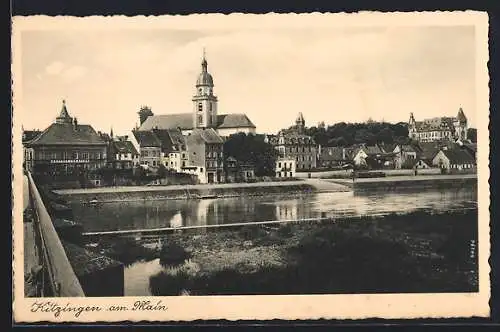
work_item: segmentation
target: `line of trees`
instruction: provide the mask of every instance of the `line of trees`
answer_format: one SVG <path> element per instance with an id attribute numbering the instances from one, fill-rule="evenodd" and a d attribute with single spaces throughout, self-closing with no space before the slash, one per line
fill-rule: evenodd
<path id="1" fill-rule="evenodd" d="M 327 126 L 322 123 L 320 125 L 306 128 L 305 134 L 311 136 L 315 139 L 316 143 L 325 146 L 339 146 L 343 147 L 361 143 L 365 143 L 369 145 L 384 143 L 386 144 L 401 143 L 408 141 L 408 128 L 406 123 L 400 122 L 395 124 L 384 122 L 374 122 L 370 121 L 365 123 L 348 123 L 342 122 Z"/>

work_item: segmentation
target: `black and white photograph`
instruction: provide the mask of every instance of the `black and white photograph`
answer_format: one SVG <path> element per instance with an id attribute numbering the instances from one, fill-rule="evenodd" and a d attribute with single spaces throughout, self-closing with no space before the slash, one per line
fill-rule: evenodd
<path id="1" fill-rule="evenodd" d="M 479 12 L 410 13 L 219 15 L 191 15 L 183 17 L 24 17 L 13 21 L 13 128 L 15 309 L 22 320 L 100 320 L 225 318 L 234 309 L 237 319 L 297 315 L 307 318 L 335 317 L 488 316 L 489 291 L 489 173 L 487 15 Z M 286 311 L 296 301 L 297 308 Z"/>

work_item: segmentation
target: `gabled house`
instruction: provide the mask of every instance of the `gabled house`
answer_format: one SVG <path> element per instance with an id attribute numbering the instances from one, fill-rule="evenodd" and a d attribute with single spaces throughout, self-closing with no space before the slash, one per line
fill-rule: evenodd
<path id="1" fill-rule="evenodd" d="M 339 167 L 350 162 L 350 159 L 348 158 L 348 154 L 345 148 L 341 147 L 321 147 L 319 155 L 319 166 L 324 168 Z"/>
<path id="2" fill-rule="evenodd" d="M 224 167 L 226 179 L 226 182 L 245 182 L 251 180 L 255 178 L 255 167 L 252 163 L 248 162 L 240 162 L 233 157 L 229 156 L 224 163 Z"/>
<path id="3" fill-rule="evenodd" d="M 433 159 L 433 165 L 445 170 L 448 172 L 458 172 L 466 170 L 468 171 L 472 171 L 475 169 L 476 165 L 474 156 L 466 150 L 458 148 L 453 149 L 443 149 L 439 151 Z"/>
<path id="4" fill-rule="evenodd" d="M 114 139 L 109 143 L 108 160 L 109 166 L 114 169 L 131 169 L 134 167 L 139 166 L 140 162 L 140 157 L 139 153 L 132 142 L 128 140 L 128 136 L 122 136 Z"/>
<path id="5" fill-rule="evenodd" d="M 379 145 L 375 145 L 369 146 L 364 144 L 360 144 L 356 149 L 355 147 L 352 153 L 351 157 L 354 164 L 359 167 L 367 167 L 369 166 L 373 168 L 381 167 L 384 165 L 386 157 L 386 153 Z"/>
<path id="6" fill-rule="evenodd" d="M 398 169 L 404 168 L 409 169 L 414 167 L 418 156 L 418 152 L 417 148 L 412 145 L 408 144 L 397 144 L 392 152 L 393 152 L 394 156 L 394 167 Z"/>
<path id="7" fill-rule="evenodd" d="M 182 172 L 197 175 L 200 183 L 220 183 L 224 182 L 223 142 L 224 142 L 222 138 L 213 128 L 203 129 L 195 128 L 186 138 L 189 165 L 182 167 Z"/>
<path id="8" fill-rule="evenodd" d="M 139 151 L 140 156 L 139 161 L 141 166 L 145 168 L 149 168 L 151 167 L 156 168 L 160 166 L 162 160 L 161 153 L 161 142 L 152 131 L 140 131 L 134 130 L 133 133 L 135 139 L 140 148 Z"/>

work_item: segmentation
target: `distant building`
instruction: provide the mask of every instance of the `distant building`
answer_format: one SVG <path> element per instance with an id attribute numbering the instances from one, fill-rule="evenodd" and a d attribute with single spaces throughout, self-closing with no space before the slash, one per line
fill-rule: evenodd
<path id="1" fill-rule="evenodd" d="M 281 157 L 276 160 L 275 165 L 275 176 L 279 178 L 292 178 L 296 176 L 296 158 L 291 158 Z"/>
<path id="2" fill-rule="evenodd" d="M 386 152 L 378 145 L 368 145 L 362 144 L 351 150 L 349 154 L 355 166 L 374 166 L 369 163 L 374 162 L 381 165 L 375 165 L 382 167 L 385 160 Z"/>
<path id="3" fill-rule="evenodd" d="M 318 166 L 324 168 L 331 168 L 340 167 L 350 162 L 350 161 L 346 153 L 346 149 L 342 147 L 321 147 L 319 155 Z"/>
<path id="4" fill-rule="evenodd" d="M 255 133 L 256 127 L 248 117 L 247 115 L 234 113 L 226 114 L 218 114 L 218 99 L 213 90 L 214 86 L 213 77 L 208 71 L 208 67 L 207 62 L 204 56 L 201 64 L 202 68 L 196 82 L 196 93 L 192 98 L 193 108 L 191 112 L 187 113 L 154 115 L 150 107 L 145 106 L 139 111 L 140 123 L 139 131 L 148 131 L 154 129 L 177 129 L 181 130 L 183 135 L 187 135 L 196 128 L 201 129 L 213 128 L 220 136 L 226 137 L 239 132 L 250 133 Z"/>
<path id="5" fill-rule="evenodd" d="M 223 140 L 213 128 L 203 129 L 195 128 L 186 138 L 189 165 L 182 167 L 182 171 L 191 174 L 197 175 L 200 183 L 219 183 L 224 182 L 224 171 Z"/>
<path id="6" fill-rule="evenodd" d="M 453 149 L 443 149 L 439 151 L 433 159 L 432 164 L 445 170 L 449 172 L 474 171 L 476 164 L 475 159 L 473 155 L 467 151 L 459 148 Z"/>
<path id="7" fill-rule="evenodd" d="M 251 163 L 239 162 L 233 157 L 228 157 L 225 162 L 224 165 L 226 178 L 226 182 L 246 182 L 255 179 L 255 166 Z"/>
<path id="8" fill-rule="evenodd" d="M 394 167 L 398 169 L 405 168 L 410 169 L 408 168 L 413 168 L 417 159 L 418 155 L 417 148 L 409 144 L 397 144 L 392 152 L 394 153 Z"/>
<path id="9" fill-rule="evenodd" d="M 94 176 L 90 171 L 105 167 L 107 160 L 107 144 L 90 125 L 83 124 L 79 124 L 76 118 L 72 118 L 69 114 L 65 101 L 63 101 L 61 112 L 54 123 L 30 140 L 25 140 L 24 144 L 26 157 L 25 164 L 28 169 L 38 174 L 44 174 L 52 176 L 66 176 L 70 175 L 77 176 L 86 175 L 88 180 L 96 185 L 100 185 L 100 180 L 98 176 Z"/>
<path id="10" fill-rule="evenodd" d="M 467 138 L 468 121 L 461 107 L 456 117 L 438 117 L 422 120 L 424 121 L 416 121 L 412 112 L 410 114 L 410 118 L 408 124 L 409 138 L 422 142 L 430 142 L 442 140 L 448 140 L 452 141 L 461 140 L 466 140 Z"/>
<path id="11" fill-rule="evenodd" d="M 318 147 L 313 138 L 305 134 L 305 121 L 302 113 L 299 113 L 298 117 L 297 117 L 295 126 L 285 130 L 281 130 L 277 135 L 268 135 L 266 138 L 266 142 L 270 143 L 278 150 L 279 154 L 282 158 L 295 159 L 297 170 L 307 170 L 317 168 L 317 163 Z"/>

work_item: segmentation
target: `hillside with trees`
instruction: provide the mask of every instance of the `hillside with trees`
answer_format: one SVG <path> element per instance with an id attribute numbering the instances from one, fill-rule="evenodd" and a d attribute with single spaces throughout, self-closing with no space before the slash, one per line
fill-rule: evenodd
<path id="1" fill-rule="evenodd" d="M 314 138 L 317 144 L 324 146 L 342 146 L 340 147 L 350 146 L 354 144 L 363 143 L 370 145 L 381 143 L 389 144 L 405 142 L 408 140 L 408 131 L 407 124 L 403 122 L 393 124 L 385 122 L 376 122 L 370 121 L 365 123 L 348 123 L 342 122 L 327 126 L 322 123 L 317 126 L 306 128 L 306 134 Z"/>

